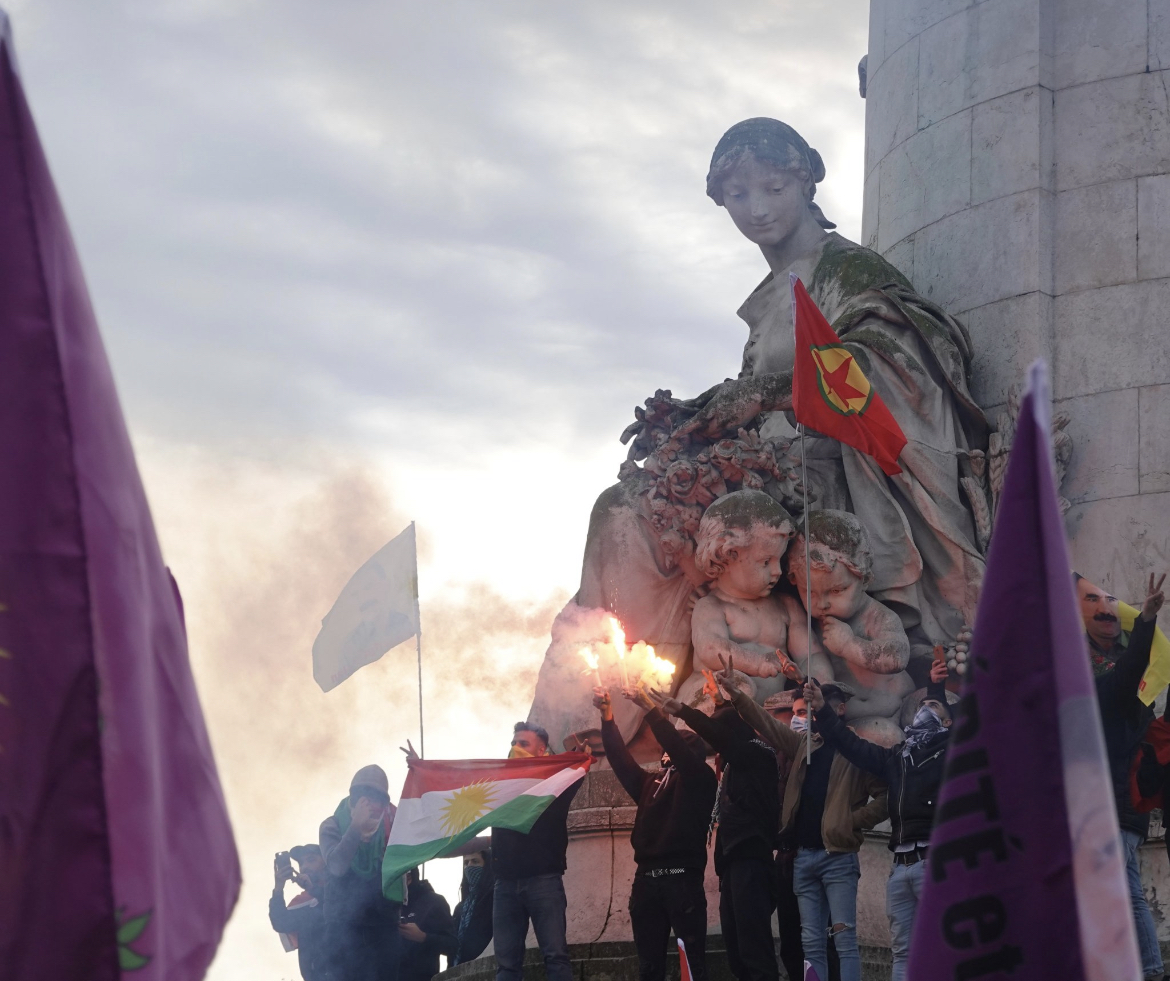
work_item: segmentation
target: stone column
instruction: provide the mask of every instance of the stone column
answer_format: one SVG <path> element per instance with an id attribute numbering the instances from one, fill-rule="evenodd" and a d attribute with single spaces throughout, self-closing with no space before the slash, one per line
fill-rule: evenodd
<path id="1" fill-rule="evenodd" d="M 975 352 L 973 392 L 993 418 L 1033 358 L 1043 355 L 1051 365 L 1055 408 L 1070 413 L 1074 453 L 1064 486 L 1074 561 L 1083 573 L 1130 601 L 1141 598 L 1146 573 L 1170 568 L 1170 4 L 1163 0 L 872 0 L 869 45 L 863 240 L 901 268 L 920 291 L 960 317 L 971 331 Z"/>

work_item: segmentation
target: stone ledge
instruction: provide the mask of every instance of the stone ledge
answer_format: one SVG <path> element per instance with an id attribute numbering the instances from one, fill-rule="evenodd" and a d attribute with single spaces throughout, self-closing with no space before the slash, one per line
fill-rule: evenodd
<path id="1" fill-rule="evenodd" d="M 603 943 L 570 945 L 569 952 L 575 981 L 639 981 L 637 956 L 632 942 Z M 454 967 L 437 975 L 435 981 L 495 981 L 496 959 L 491 955 Z M 709 981 L 735 981 L 728 964 L 722 936 L 714 933 L 707 938 L 707 962 Z M 890 970 L 890 952 L 885 949 L 862 946 L 861 951 L 863 981 L 888 981 Z M 523 967 L 523 981 L 546 981 L 547 977 L 539 949 L 526 949 Z M 670 949 L 666 976 L 669 981 L 679 981 L 678 950 Z M 788 978 L 781 962 L 779 975 L 782 980 Z"/>

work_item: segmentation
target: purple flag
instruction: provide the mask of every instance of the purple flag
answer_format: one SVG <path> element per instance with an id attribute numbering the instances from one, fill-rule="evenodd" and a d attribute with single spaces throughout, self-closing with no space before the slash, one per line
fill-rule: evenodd
<path id="1" fill-rule="evenodd" d="M 193 981 L 204 976 L 239 891 L 238 859 L 187 656 L 179 594 L 164 564 L 77 257 L 21 85 L 6 16 L 0 11 L 0 792 L 0 972 L 7 981 Z"/>
<path id="2" fill-rule="evenodd" d="M 978 608 L 968 676 L 956 714 L 911 946 L 909 972 L 910 981 L 941 981 L 1009 977 L 1038 981 L 1140 981 L 1141 975 L 1112 789 L 1081 619 L 1078 612 L 1052 466 L 1049 399 L 1045 367 L 1039 362 L 1031 368 L 1028 391 L 1021 406 Z"/>

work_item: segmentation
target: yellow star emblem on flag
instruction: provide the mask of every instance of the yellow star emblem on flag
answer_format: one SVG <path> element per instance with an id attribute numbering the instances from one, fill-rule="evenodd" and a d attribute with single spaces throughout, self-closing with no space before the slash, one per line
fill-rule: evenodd
<path id="1" fill-rule="evenodd" d="M 873 388 L 851 352 L 842 346 L 832 345 L 828 346 L 812 346 L 811 353 L 816 366 L 818 387 L 826 403 L 835 411 L 844 415 L 857 415 L 865 410 L 873 396 Z"/>

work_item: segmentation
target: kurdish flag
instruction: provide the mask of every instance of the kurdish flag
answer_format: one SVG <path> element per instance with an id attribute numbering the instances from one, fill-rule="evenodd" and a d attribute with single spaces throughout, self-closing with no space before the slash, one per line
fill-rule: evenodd
<path id="1" fill-rule="evenodd" d="M 889 477 L 901 473 L 897 460 L 907 441 L 904 433 L 868 379 L 853 354 L 842 342 L 795 274 L 790 274 L 795 340 L 795 350 L 792 392 L 792 410 L 798 423 L 871 456 Z"/>
<path id="2" fill-rule="evenodd" d="M 564 753 L 550 756 L 501 760 L 446 761 L 411 759 L 383 862 L 383 891 L 388 898 L 402 902 L 401 876 L 407 871 L 471 839 L 485 828 L 498 827 L 526 833 L 555 798 L 585 777 L 593 757 L 584 753 Z"/>

